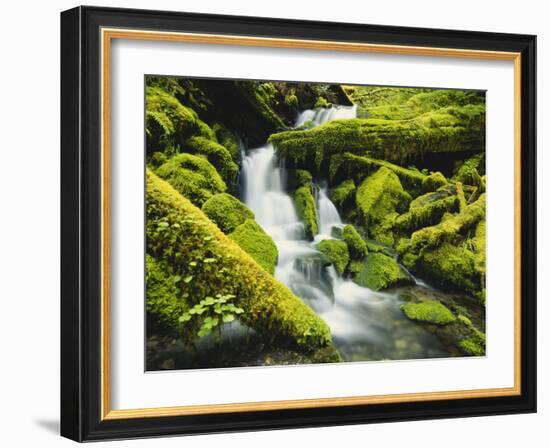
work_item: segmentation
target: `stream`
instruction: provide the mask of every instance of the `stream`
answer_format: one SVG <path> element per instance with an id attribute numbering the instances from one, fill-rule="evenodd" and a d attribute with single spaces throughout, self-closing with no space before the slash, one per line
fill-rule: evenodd
<path id="1" fill-rule="evenodd" d="M 333 266 L 326 267 L 324 258 L 315 246 L 320 240 L 333 238 L 333 228 L 342 228 L 344 224 L 336 208 L 329 198 L 325 186 L 315 184 L 319 229 L 312 242 L 306 239 L 303 223 L 299 220 L 292 197 L 286 191 L 287 172 L 282 161 L 277 158 L 272 144 L 268 143 L 263 146 L 247 151 L 242 164 L 242 197 L 247 206 L 255 213 L 256 220 L 273 239 L 279 251 L 275 277 L 312 308 L 329 326 L 336 346 L 345 361 L 365 360 L 426 358 L 452 356 L 436 337 L 405 317 L 400 309 L 403 288 L 389 292 L 374 292 L 338 275 Z M 308 123 L 312 126 L 318 126 L 335 119 L 353 118 L 357 115 L 355 107 L 336 106 L 327 109 L 305 110 L 298 117 L 294 126 L 298 127 Z M 419 280 L 415 288 L 425 289 L 424 294 L 433 294 L 437 292 Z"/>
<path id="2" fill-rule="evenodd" d="M 402 360 L 458 356 L 455 352 L 443 345 L 435 335 L 405 317 L 400 308 L 408 296 L 420 296 L 428 300 L 444 300 L 448 295 L 432 287 L 420 279 L 416 279 L 416 285 L 395 288 L 385 292 L 375 292 L 339 275 L 332 265 L 326 266 L 326 259 L 316 248 L 316 244 L 323 239 L 333 239 L 333 230 L 345 226 L 322 181 L 314 185 L 319 231 L 312 242 L 306 239 L 304 225 L 299 218 L 287 187 L 287 171 L 282 160 L 278 159 L 272 144 L 267 143 L 261 147 L 243 150 L 240 197 L 254 213 L 257 222 L 273 239 L 279 251 L 275 277 L 315 311 L 329 326 L 334 343 L 344 361 Z M 275 348 L 253 330 L 235 321 L 222 326 L 222 341 L 216 341 L 212 335 L 200 338 L 192 349 L 176 339 L 152 339 L 147 342 L 147 370 L 232 367 L 243 366 L 297 364 L 312 362 L 307 358 L 295 353 Z M 337 106 L 326 109 L 306 110 L 298 116 L 294 126 L 318 126 L 335 119 L 356 117 L 356 107 Z"/>

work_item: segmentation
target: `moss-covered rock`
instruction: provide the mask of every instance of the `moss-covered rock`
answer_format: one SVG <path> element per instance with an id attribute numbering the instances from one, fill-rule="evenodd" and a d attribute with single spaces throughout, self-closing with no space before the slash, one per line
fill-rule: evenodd
<path id="1" fill-rule="evenodd" d="M 448 181 L 445 177 L 441 172 L 433 172 L 428 176 L 423 179 L 422 184 L 422 190 L 424 193 L 427 192 L 435 191 L 440 188 L 446 185 Z"/>
<path id="2" fill-rule="evenodd" d="M 350 260 L 350 256 L 347 245 L 344 241 L 338 240 L 323 240 L 316 245 L 317 249 L 327 256 L 328 260 L 333 264 L 337 272 L 341 275 L 345 272 L 347 266 Z"/>
<path id="3" fill-rule="evenodd" d="M 215 168 L 209 162 L 205 157 L 183 153 L 175 156 L 163 164 L 156 170 L 156 174 L 167 181 L 180 193 L 196 205 L 200 206 L 213 195 L 225 191 L 227 187 Z"/>
<path id="4" fill-rule="evenodd" d="M 258 264 L 264 268 L 268 272 L 273 275 L 274 274 L 278 256 L 278 250 L 272 238 L 252 219 L 247 219 L 244 223 L 236 227 L 235 231 L 227 235 L 244 250 L 254 258 Z"/>
<path id="5" fill-rule="evenodd" d="M 446 325 L 455 322 L 457 318 L 448 308 L 438 301 L 427 301 L 420 303 L 408 303 L 401 305 L 401 308 L 404 313 L 409 319 L 439 325 Z"/>
<path id="6" fill-rule="evenodd" d="M 189 139 L 185 144 L 185 151 L 196 154 L 204 155 L 216 169 L 224 181 L 229 185 L 233 185 L 235 182 L 239 173 L 239 167 L 233 160 L 228 150 L 223 146 L 205 137 L 195 136 Z"/>
<path id="7" fill-rule="evenodd" d="M 386 289 L 390 287 L 410 284 L 414 284 L 414 279 L 397 263 L 395 259 L 382 253 L 370 253 L 363 264 L 362 268 L 356 276 L 354 280 L 357 284 L 364 286 L 376 291 Z"/>
<path id="8" fill-rule="evenodd" d="M 347 224 L 343 229 L 342 233 L 342 237 L 344 241 L 347 245 L 349 250 L 350 258 L 358 261 L 362 260 L 367 256 L 368 252 L 367 246 L 365 242 L 353 225 Z"/>
<path id="9" fill-rule="evenodd" d="M 241 158 L 241 152 L 239 143 L 237 139 L 234 134 L 229 131 L 226 127 L 219 123 L 215 123 L 212 128 L 214 132 L 219 143 L 224 147 L 225 147 L 230 154 L 234 162 L 238 162 Z"/>
<path id="10" fill-rule="evenodd" d="M 475 256 L 471 251 L 462 246 L 455 246 L 449 243 L 444 243 L 435 249 L 428 250 L 424 253 L 417 269 L 445 290 L 455 290 L 464 291 L 474 295 L 481 291 L 482 285 L 480 274 L 476 269 L 475 262 Z"/>
<path id="11" fill-rule="evenodd" d="M 311 186 L 312 182 L 312 175 L 306 170 L 299 169 L 295 171 L 296 185 L 298 187 L 307 186 Z"/>
<path id="12" fill-rule="evenodd" d="M 248 219 L 254 219 L 255 217 L 253 212 L 235 197 L 226 193 L 219 193 L 208 199 L 202 206 L 202 210 L 208 217 L 212 221 L 226 234 L 233 232 L 238 226 L 242 224 Z"/>
<path id="13" fill-rule="evenodd" d="M 305 185 L 295 190 L 294 199 L 297 212 L 299 217 L 304 224 L 304 227 L 307 237 L 311 239 L 317 234 L 319 230 L 318 226 L 316 205 L 314 197 L 311 190 L 311 186 Z"/>
<path id="14" fill-rule="evenodd" d="M 356 187 L 355 182 L 351 179 L 347 179 L 338 185 L 334 188 L 330 190 L 330 198 L 340 212 L 340 213 L 349 211 L 355 204 L 355 197 Z"/>
<path id="15" fill-rule="evenodd" d="M 172 268 L 170 275 L 178 276 L 176 299 L 190 307 L 207 297 L 219 294 L 231 294 L 235 296 L 235 304 L 245 310 L 240 318 L 241 322 L 275 343 L 295 347 L 307 353 L 312 353 L 332 346 L 329 328 L 311 309 L 274 278 L 232 240 L 223 234 L 202 212 L 167 183 L 147 169 L 146 182 L 146 253 L 160 263 L 169 263 Z M 156 287 L 154 282 L 147 285 L 149 298 L 150 288 Z M 167 289 L 169 294 L 174 294 L 174 289 Z"/>
<path id="16" fill-rule="evenodd" d="M 474 339 L 467 338 L 460 341 L 459 346 L 462 350 L 464 352 L 469 355 L 474 356 L 485 356 L 485 347 L 478 341 Z"/>
<path id="17" fill-rule="evenodd" d="M 356 199 L 357 206 L 360 218 L 366 229 L 370 237 L 388 245 L 394 245 L 394 237 L 391 231 L 394 219 L 401 213 L 406 211 L 411 200 L 410 195 L 404 191 L 396 174 L 386 167 L 382 167 L 363 181 L 357 190 Z"/>
<path id="18" fill-rule="evenodd" d="M 146 87 L 146 140 L 147 154 L 150 155 L 157 151 L 163 151 L 176 148 L 181 147 L 187 139 L 198 131 L 198 118 L 196 113 L 191 109 L 184 106 L 172 95 L 159 87 Z"/>

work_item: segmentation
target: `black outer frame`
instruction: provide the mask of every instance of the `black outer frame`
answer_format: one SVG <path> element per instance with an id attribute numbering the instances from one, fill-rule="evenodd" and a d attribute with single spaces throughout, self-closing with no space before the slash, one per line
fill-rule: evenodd
<path id="1" fill-rule="evenodd" d="M 61 13 L 61 435 L 79 441 L 290 428 L 456 417 L 536 412 L 536 82 L 536 36 L 524 35 L 324 22 L 91 7 L 78 7 Z M 290 38 L 516 52 L 522 55 L 521 74 L 521 199 L 522 205 L 521 228 L 521 395 L 517 396 L 301 409 L 100 421 L 100 358 L 101 262 L 100 106 L 101 96 L 100 73 L 100 27 Z"/>

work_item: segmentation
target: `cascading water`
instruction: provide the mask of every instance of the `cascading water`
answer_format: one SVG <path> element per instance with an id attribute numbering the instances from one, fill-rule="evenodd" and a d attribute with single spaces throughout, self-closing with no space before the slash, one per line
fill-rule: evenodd
<path id="1" fill-rule="evenodd" d="M 345 360 L 422 358 L 444 355 L 444 350 L 433 336 L 405 318 L 399 308 L 400 302 L 396 294 L 374 292 L 339 276 L 333 266 L 326 266 L 326 258 L 314 247 L 320 240 L 334 238 L 333 230 L 344 226 L 336 208 L 327 195 L 326 187 L 315 186 L 319 227 L 319 232 L 312 242 L 305 239 L 304 225 L 299 219 L 292 199 L 286 192 L 286 170 L 276 155 L 272 144 L 268 143 L 261 147 L 248 151 L 243 159 L 241 175 L 244 201 L 255 214 L 257 221 L 273 239 L 278 249 L 279 254 L 275 277 L 289 288 L 323 318 L 329 326 L 335 343 Z M 308 123 L 311 128 L 336 119 L 356 118 L 356 107 L 335 107 L 303 111 L 297 118 L 295 126 L 299 127 Z"/>

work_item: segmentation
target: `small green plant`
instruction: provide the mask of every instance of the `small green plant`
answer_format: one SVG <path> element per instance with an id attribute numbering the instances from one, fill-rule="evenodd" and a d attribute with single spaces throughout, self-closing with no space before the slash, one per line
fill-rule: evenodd
<path id="1" fill-rule="evenodd" d="M 235 305 L 232 301 L 236 295 L 228 294 L 217 294 L 215 298 L 210 296 L 206 297 L 188 311 L 183 314 L 179 317 L 179 323 L 185 323 L 197 318 L 201 324 L 197 335 L 199 337 L 203 337 L 208 335 L 216 328 L 218 332 L 218 337 L 221 337 L 221 324 L 234 321 L 237 316 L 244 313 L 243 309 Z"/>

